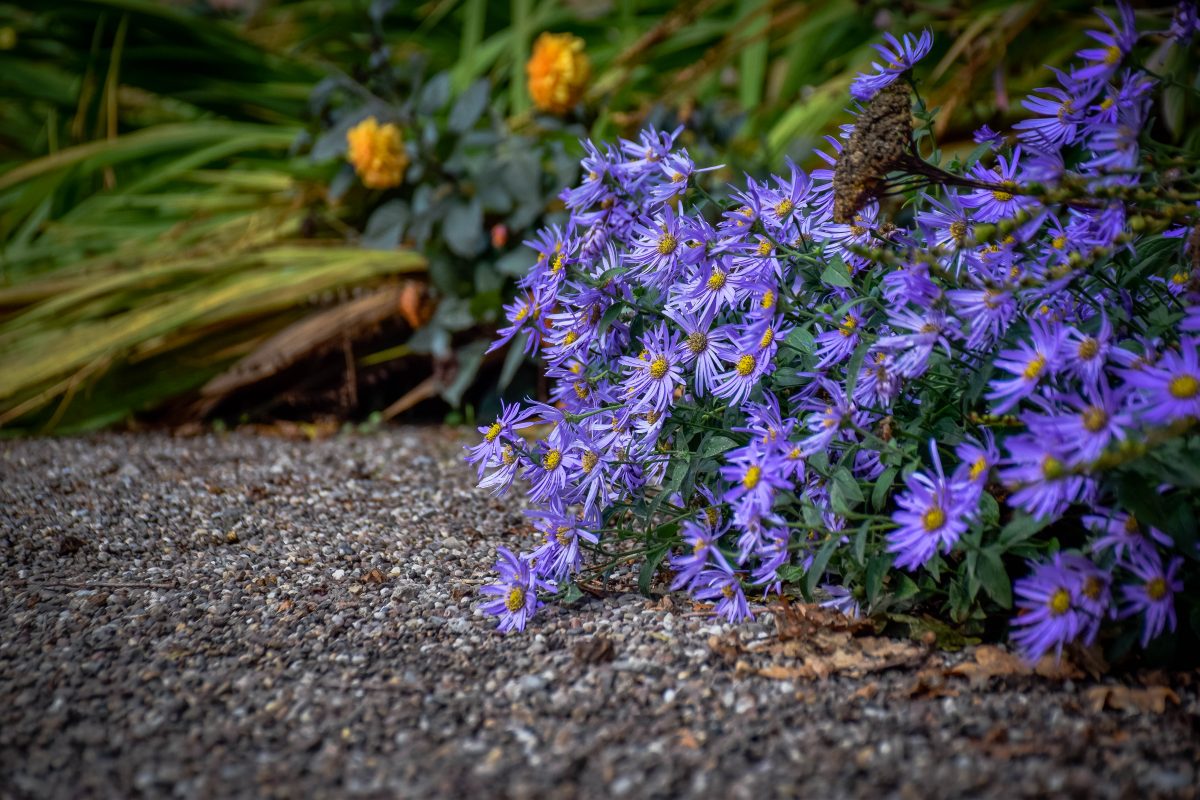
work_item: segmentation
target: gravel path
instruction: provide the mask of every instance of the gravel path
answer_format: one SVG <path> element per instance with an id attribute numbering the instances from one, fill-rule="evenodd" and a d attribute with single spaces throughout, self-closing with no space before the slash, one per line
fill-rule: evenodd
<path id="1" fill-rule="evenodd" d="M 401 429 L 370 437 L 341 437 L 314 443 L 234 435 L 182 439 L 145 435 L 0 443 L 0 797 L 450 796 L 455 797 L 894 797 L 993 796 L 1197 797 L 1200 759 L 1200 701 L 1196 674 L 1169 675 L 1163 712 L 1097 710 L 1095 683 L 1083 678 L 1055 683 L 1032 677 L 984 677 L 974 684 L 944 672 L 974 655 L 925 653 L 856 676 L 853 668 L 819 680 L 791 679 L 786 657 L 765 654 L 779 637 L 769 615 L 735 630 L 717 624 L 679 598 L 656 603 L 617 591 L 568 609 L 546 608 L 526 634 L 501 638 L 474 608 L 499 543 L 524 544 L 519 509 L 474 490 L 455 434 L 439 429 Z"/>

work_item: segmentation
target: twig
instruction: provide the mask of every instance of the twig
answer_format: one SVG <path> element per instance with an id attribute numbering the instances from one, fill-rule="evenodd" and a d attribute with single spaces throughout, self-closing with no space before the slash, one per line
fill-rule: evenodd
<path id="1" fill-rule="evenodd" d="M 178 584 L 172 583 L 126 582 L 95 582 L 83 583 L 61 582 L 40 583 L 40 588 L 63 588 L 87 590 L 98 589 L 122 589 L 133 588 L 156 589 L 178 589 Z"/>

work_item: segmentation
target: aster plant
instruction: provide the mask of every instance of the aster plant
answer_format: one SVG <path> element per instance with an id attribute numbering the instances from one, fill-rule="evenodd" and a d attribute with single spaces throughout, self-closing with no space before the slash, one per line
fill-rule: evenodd
<path id="1" fill-rule="evenodd" d="M 790 162 L 782 174 L 713 192 L 680 143 L 681 131 L 651 130 L 613 145 L 586 143 L 582 183 L 561 193 L 571 220 L 528 243 L 536 253 L 494 348 L 509 344 L 543 358 L 552 402 L 507 406 L 467 457 L 495 493 L 524 478 L 542 544 L 521 556 L 501 553 L 502 582 L 484 591 L 499 596 L 524 563 L 523 591 L 569 596 L 579 577 L 638 562 L 644 592 L 660 567 L 670 568 L 672 584 L 735 623 L 772 595 L 795 593 L 856 615 L 935 616 L 969 634 L 1010 628 L 1014 642 L 1030 659 L 1096 640 L 1150 646 L 1185 620 L 1200 629 L 1196 533 L 1200 475 L 1200 174 L 1195 137 L 1181 147 L 1162 140 L 1152 116 L 1167 87 L 1194 87 L 1195 73 L 1157 73 L 1152 65 L 1185 63 L 1197 31 L 1195 5 L 1185 2 L 1172 15 L 1136 17 L 1125 4 L 1107 16 L 1073 66 L 1023 102 L 1031 116 L 1005 135 L 983 128 L 967 157 L 921 159 L 914 142 L 934 129 L 918 92 L 921 61 L 935 45 L 928 31 L 885 37 L 880 62 L 851 86 L 855 118 L 816 155 L 825 165 L 808 173 Z M 535 607 L 489 604 L 504 630 L 522 629 Z"/>

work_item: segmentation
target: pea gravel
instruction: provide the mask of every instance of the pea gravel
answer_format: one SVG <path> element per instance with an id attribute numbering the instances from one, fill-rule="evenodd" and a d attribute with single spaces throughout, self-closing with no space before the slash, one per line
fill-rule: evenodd
<path id="1" fill-rule="evenodd" d="M 795 682 L 742 673 L 709 637 L 767 640 L 774 634 L 769 614 L 734 631 L 693 610 L 682 598 L 657 603 L 621 590 L 541 613 L 527 633 L 503 638 L 477 610 L 477 587 L 488 579 L 496 544 L 527 545 L 517 500 L 498 501 L 475 489 L 456 433 L 438 428 L 412 428 L 308 443 L 235 434 L 182 438 L 156 434 L 0 442 L 0 796 L 24 798 L 147 797 L 790 797 L 1197 797 L 1200 709 L 1194 674 L 1169 676 L 1180 702 L 1161 713 L 1097 711 L 1083 699 L 1089 682 L 997 677 L 976 688 L 954 677 L 940 691 L 924 691 L 916 678 L 972 655 L 931 653 L 924 663 L 865 675 Z"/>

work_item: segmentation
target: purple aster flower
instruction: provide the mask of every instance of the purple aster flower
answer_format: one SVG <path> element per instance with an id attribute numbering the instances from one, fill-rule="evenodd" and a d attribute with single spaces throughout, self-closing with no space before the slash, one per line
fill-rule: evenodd
<path id="1" fill-rule="evenodd" d="M 936 308 L 917 313 L 909 309 L 904 308 L 889 314 L 889 326 L 898 331 L 908 331 L 878 338 L 877 344 L 879 348 L 896 356 L 895 371 L 904 378 L 913 379 L 924 373 L 933 350 L 940 345 L 948 358 L 952 357 L 950 337 L 957 337 L 957 319 L 947 316 L 942 309 Z"/>
<path id="2" fill-rule="evenodd" d="M 1003 145 L 1004 140 L 1003 134 L 997 132 L 985 123 L 973 132 L 973 141 L 977 144 L 989 144 L 993 150 Z"/>
<path id="3" fill-rule="evenodd" d="M 686 549 L 679 555 L 670 555 L 671 567 L 677 574 L 670 588 L 674 591 L 692 585 L 696 579 L 711 563 L 727 572 L 732 572 L 731 568 L 718 546 L 719 539 L 728 529 L 728 524 L 721 525 L 720 513 L 716 506 L 708 506 L 699 520 L 688 520 L 683 523 L 681 533 Z"/>
<path id="4" fill-rule="evenodd" d="M 468 447 L 467 463 L 478 464 L 478 478 L 482 478 L 486 469 L 500 465 L 502 449 L 508 440 L 516 439 L 516 426 L 524 417 L 520 404 L 507 404 L 501 399 L 501 413 L 491 425 L 476 428 L 483 437 L 483 441 L 473 447 Z"/>
<path id="5" fill-rule="evenodd" d="M 583 179 L 578 187 L 564 190 L 560 196 L 568 209 L 584 209 L 601 204 L 606 199 L 615 196 L 606 179 L 612 172 L 617 162 L 617 155 L 607 143 L 602 151 L 588 139 L 582 143 L 586 154 L 580 162 Z"/>
<path id="6" fill-rule="evenodd" d="M 1140 398 L 1135 407 L 1147 422 L 1164 424 L 1183 419 L 1200 417 L 1200 338 L 1184 337 L 1181 342 L 1179 351 L 1168 351 L 1153 365 L 1145 365 L 1138 369 L 1121 370 L 1121 375 L 1129 386 L 1139 390 Z"/>
<path id="7" fill-rule="evenodd" d="M 1085 66 L 1072 72 L 1071 79 L 1077 82 L 1084 82 L 1105 80 L 1117 70 L 1121 63 L 1136 43 L 1138 36 L 1136 29 L 1133 10 L 1128 4 L 1118 1 L 1117 6 L 1121 24 L 1116 23 L 1101 10 L 1095 12 L 1103 18 L 1109 29 L 1109 32 L 1086 31 L 1087 35 L 1096 40 L 1103 47 L 1097 48 L 1088 48 L 1077 52 L 1076 56 L 1086 62 Z"/>
<path id="8" fill-rule="evenodd" d="M 1017 212 L 1036 203 L 1034 199 L 1020 194 L 1017 176 L 1022 149 L 1020 145 L 1014 149 L 1010 160 L 1001 155 L 997 157 L 997 166 L 990 170 L 977 163 L 970 174 L 974 179 L 993 185 L 993 189 L 976 189 L 961 196 L 960 201 L 964 207 L 974 209 L 976 221 L 994 222 L 1015 216 Z"/>
<path id="9" fill-rule="evenodd" d="M 665 411 L 673 404 L 675 389 L 684 383 L 681 366 L 683 358 L 677 332 L 668 332 L 665 325 L 660 323 L 650 330 L 643 338 L 643 353 L 640 357 L 624 356 L 618 361 L 627 371 L 627 378 L 623 384 L 625 397 L 630 399 L 634 408 L 643 410 L 649 408 L 661 413 Z"/>
<path id="10" fill-rule="evenodd" d="M 1030 342 L 1020 341 L 1017 348 L 1001 351 L 995 362 L 996 367 L 1013 375 L 1008 379 L 996 378 L 990 384 L 991 390 L 987 396 L 997 413 L 1005 413 L 1035 391 L 1045 378 L 1054 373 L 1059 367 L 1063 336 L 1063 327 L 1055 323 L 1046 324 L 1035 321 L 1031 323 Z"/>
<path id="11" fill-rule="evenodd" d="M 967 529 L 976 510 L 963 488 L 945 477 L 935 441 L 930 441 L 930 450 L 934 466 L 933 473 L 914 472 L 906 481 L 906 491 L 895 498 L 899 509 L 893 513 L 892 520 L 899 526 L 888 534 L 888 551 L 896 554 L 895 566 L 912 571 L 928 562 L 939 549 L 944 553 L 948 553 Z"/>
<path id="12" fill-rule="evenodd" d="M 682 264 L 680 259 L 681 253 L 686 247 L 683 238 L 682 221 L 669 206 L 663 206 L 661 213 L 657 214 L 651 224 L 635 223 L 633 231 L 636 236 L 624 261 L 630 268 L 627 277 L 637 280 L 644 285 L 662 290 L 674 283 L 678 278 Z"/>
<path id="13" fill-rule="evenodd" d="M 1120 564 L 1139 580 L 1121 585 L 1122 605 L 1119 616 L 1125 618 L 1139 614 L 1143 614 L 1143 631 L 1141 642 L 1143 649 L 1166 628 L 1173 632 L 1176 628 L 1176 615 L 1174 605 L 1174 595 L 1183 590 L 1183 583 L 1178 574 L 1183 564 L 1183 557 L 1174 557 L 1164 569 L 1161 556 L 1156 550 L 1148 548 L 1134 552 L 1129 560 Z"/>
<path id="14" fill-rule="evenodd" d="M 1026 434 L 1009 437 L 1005 442 L 1007 453 L 999 478 L 1013 491 L 1008 500 L 1009 505 L 1022 510 L 1034 517 L 1056 519 L 1061 516 L 1070 504 L 1084 498 L 1094 485 L 1090 480 L 1069 471 L 1063 443 L 1053 439 Z"/>
<path id="15" fill-rule="evenodd" d="M 1014 129 L 1021 131 L 1019 138 L 1037 145 L 1056 148 L 1069 145 L 1075 141 L 1082 109 L 1078 107 L 1078 98 L 1060 88 L 1048 87 L 1035 90 L 1043 96 L 1032 94 L 1021 103 L 1029 110 L 1039 116 L 1014 123 Z"/>
<path id="16" fill-rule="evenodd" d="M 923 30 L 918 38 L 906 32 L 900 40 L 890 33 L 884 33 L 885 43 L 873 45 L 884 60 L 884 64 L 872 62 L 876 74 L 860 73 L 851 84 L 850 93 L 853 98 L 861 102 L 867 102 L 879 91 L 894 82 L 901 74 L 910 69 L 930 51 L 933 41 L 932 33 L 928 30 Z"/>
<path id="17" fill-rule="evenodd" d="M 724 616 L 728 622 L 734 623 L 753 617 L 737 574 L 730 570 L 718 568 L 709 568 L 696 577 L 692 596 L 699 601 L 717 601 L 715 613 Z"/>
<path id="18" fill-rule="evenodd" d="M 1136 553 L 1145 550 L 1154 550 L 1154 544 L 1169 548 L 1173 546 L 1173 540 L 1162 531 L 1139 522 L 1134 515 L 1105 508 L 1096 508 L 1096 514 L 1082 516 L 1082 522 L 1085 527 L 1102 535 L 1091 543 L 1090 548 L 1097 553 L 1112 551 L 1118 559 L 1123 560 L 1134 557 Z"/>
<path id="19" fill-rule="evenodd" d="M 716 376 L 716 383 L 712 392 L 713 396 L 726 399 L 730 405 L 739 406 L 746 400 L 763 375 L 772 369 L 771 361 L 754 346 L 743 347 L 734 343 L 721 346 L 720 355 L 730 368 Z"/>
<path id="20" fill-rule="evenodd" d="M 816 367 L 821 370 L 846 360 L 851 356 L 858 345 L 860 328 L 864 320 L 863 316 L 857 309 L 852 307 L 847 312 L 838 326 L 817 335 L 814 340 L 817 346 L 816 353 L 818 360 Z"/>
<path id="21" fill-rule="evenodd" d="M 712 316 L 732 306 L 736 298 L 735 281 L 730 279 L 731 263 L 727 257 L 704 259 L 689 279 L 672 287 L 670 303 L 672 307 L 698 314 Z"/>
<path id="22" fill-rule="evenodd" d="M 1030 563 L 1032 574 L 1013 582 L 1015 604 L 1020 611 L 1011 623 L 1014 629 L 1012 638 L 1028 661 L 1035 662 L 1052 649 L 1060 658 L 1063 646 L 1078 639 L 1085 634 L 1094 635 L 1095 617 L 1080 600 L 1085 578 L 1075 562 L 1064 562 L 1063 554 L 1056 554 L 1050 561 L 1039 564 Z"/>
<path id="23" fill-rule="evenodd" d="M 1200 32 L 1200 11 L 1194 0 L 1181 0 L 1176 7 L 1169 29 L 1166 33 L 1177 46 L 1186 47 L 1191 45 L 1192 41 Z"/>
<path id="24" fill-rule="evenodd" d="M 994 436 L 990 430 L 982 429 L 982 439 L 967 438 L 955 448 L 955 454 L 960 463 L 953 475 L 952 481 L 960 486 L 974 486 L 980 494 L 988 480 L 991 471 L 1000 461 L 1000 455 L 996 445 Z"/>
<path id="25" fill-rule="evenodd" d="M 821 607 L 835 610 L 852 619 L 860 619 L 862 615 L 859 603 L 852 593 L 843 586 L 824 584 L 820 587 L 829 597 L 819 602 Z"/>
<path id="26" fill-rule="evenodd" d="M 498 550 L 499 557 L 495 566 L 501 579 L 499 583 L 481 587 L 481 593 L 496 599 L 481 606 L 483 612 L 501 617 L 497 629 L 504 633 L 524 630 L 529 619 L 543 604 L 537 597 L 538 591 L 555 592 L 556 588 L 553 583 L 534 576 L 527 560 L 516 556 L 502 545 Z"/>
<path id="27" fill-rule="evenodd" d="M 1083 381 L 1085 385 L 1094 385 L 1100 381 L 1111 348 L 1113 331 L 1106 314 L 1102 314 L 1097 332 L 1093 334 L 1084 332 L 1074 327 L 1067 329 L 1061 353 L 1066 371 Z"/>
<path id="28" fill-rule="evenodd" d="M 1125 390 L 1111 388 L 1106 381 L 1084 388 L 1082 395 L 1064 395 L 1055 399 L 1060 406 L 1054 410 L 1059 413 L 1044 414 L 1026 413 L 1022 417 L 1032 433 L 1061 441 L 1060 451 L 1068 463 L 1073 465 L 1090 462 L 1100 457 L 1109 446 L 1125 439 L 1133 425 L 1133 415 L 1123 410 Z"/>
<path id="29" fill-rule="evenodd" d="M 555 581 L 563 581 L 578 571 L 582 560 L 580 540 L 594 544 L 598 542 L 597 534 L 582 527 L 580 519 L 574 515 L 553 510 L 528 512 L 530 516 L 540 520 L 538 527 L 545 536 L 545 542 L 530 555 L 529 561 L 539 575 L 545 576 Z"/>
<path id="30" fill-rule="evenodd" d="M 561 423 L 554 428 L 547 440 L 539 442 L 537 451 L 530 462 L 525 466 L 522 476 L 530 482 L 529 497 L 537 503 L 545 502 L 552 496 L 560 495 L 566 489 L 569 473 L 579 466 L 576 462 L 578 455 L 570 449 L 574 436 L 569 432 L 564 432 L 567 426 Z"/>
<path id="31" fill-rule="evenodd" d="M 968 327 L 966 346 L 974 350 L 987 350 L 1003 337 L 1018 311 L 1017 303 L 1011 292 L 996 288 L 964 289 L 952 290 L 946 293 L 955 312 Z"/>
<path id="32" fill-rule="evenodd" d="M 727 465 L 720 468 L 720 476 L 733 485 L 723 496 L 722 501 L 729 503 L 740 502 L 751 507 L 759 514 L 769 513 L 777 491 L 791 489 L 791 482 L 788 477 L 788 469 L 783 456 L 768 446 L 755 442 L 750 445 L 730 452 L 726 454 Z"/>

